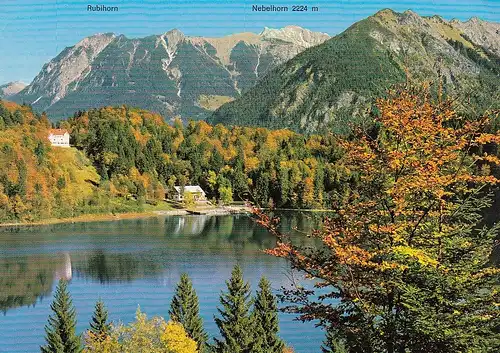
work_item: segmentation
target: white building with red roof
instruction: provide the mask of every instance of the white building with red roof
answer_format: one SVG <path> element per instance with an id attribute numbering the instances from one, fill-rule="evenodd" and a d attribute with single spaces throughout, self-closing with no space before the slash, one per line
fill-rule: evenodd
<path id="1" fill-rule="evenodd" d="M 52 129 L 48 131 L 50 132 L 48 137 L 52 145 L 52 146 L 63 147 L 70 147 L 70 135 L 68 131 L 64 129 Z"/>

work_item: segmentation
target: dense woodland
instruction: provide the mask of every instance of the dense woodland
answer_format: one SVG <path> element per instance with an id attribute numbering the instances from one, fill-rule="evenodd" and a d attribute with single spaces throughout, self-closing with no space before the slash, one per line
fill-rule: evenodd
<path id="1" fill-rule="evenodd" d="M 73 149 L 52 148 L 47 138 L 50 125 L 46 116 L 33 113 L 29 107 L 3 102 L 0 106 L 0 161 L 4 167 L 0 172 L 0 221 L 30 221 L 56 217 L 69 217 L 87 213 L 101 213 L 140 210 L 145 203 L 152 203 L 170 196 L 175 185 L 200 184 L 210 198 L 227 204 L 234 200 L 249 200 L 258 205 L 292 208 L 327 208 L 342 192 L 341 178 L 345 173 L 334 165 L 339 156 L 336 138 L 332 135 L 306 137 L 288 130 L 269 130 L 262 128 L 226 128 L 221 125 L 211 126 L 204 122 L 192 122 L 185 126 L 178 121 L 172 127 L 158 115 L 145 111 L 126 107 L 104 108 L 79 113 L 59 125 L 70 130 Z"/>
<path id="2" fill-rule="evenodd" d="M 248 198 L 260 205 L 292 207 L 328 207 L 333 214 L 311 235 L 320 245 L 311 246 L 298 243 L 279 228 L 279 219 L 258 211 L 258 222 L 277 237 L 276 247 L 267 251 L 271 255 L 288 259 L 291 266 L 316 280 L 316 290 L 307 290 L 300 286 L 281 292 L 280 299 L 289 304 L 284 310 L 298 315 L 301 320 L 314 320 L 328 332 L 323 352 L 412 352 L 416 353 L 499 352 L 498 285 L 500 270 L 490 261 L 500 226 L 484 224 L 484 216 L 492 203 L 491 192 L 500 185 L 498 147 L 498 111 L 472 118 L 457 114 L 450 99 L 435 100 L 429 89 L 401 87 L 376 102 L 378 113 L 369 129 L 356 128 L 351 136 L 337 137 L 330 134 L 304 136 L 285 130 L 213 127 L 203 122 L 168 125 L 158 115 L 126 107 L 106 108 L 79 113 L 60 124 L 71 131 L 74 148 L 62 150 L 48 147 L 46 117 L 34 115 L 27 107 L 7 105 L 3 108 L 2 157 L 8 167 L 2 171 L 2 196 L 4 217 L 19 220 L 40 210 L 41 191 L 53 192 L 44 208 L 56 212 L 63 210 L 105 209 L 119 200 L 136 206 L 168 197 L 174 185 L 200 184 L 216 199 L 226 202 Z M 228 292 L 221 295 L 220 317 L 215 318 L 221 334 L 208 348 L 217 352 L 251 352 L 262 343 L 253 333 L 271 331 L 257 326 L 266 320 L 255 320 L 257 300 L 252 304 L 248 287 L 236 268 L 227 284 Z M 62 286 L 52 307 L 55 314 L 47 327 L 47 352 L 78 352 L 81 342 L 74 335 L 73 313 Z M 153 324 L 138 314 L 137 322 L 114 331 L 107 342 L 112 345 L 92 351 L 136 351 L 150 341 L 126 341 L 137 334 L 149 334 L 153 342 L 163 344 L 169 323 L 160 320 Z M 104 342 L 89 335 L 87 349 Z M 76 177 L 84 170 L 96 177 L 80 178 Z M 83 185 L 89 188 L 87 195 L 77 189 Z M 66 348 L 57 350 L 64 337 Z M 183 330 L 189 331 L 189 324 L 181 322 Z M 175 337 L 187 336 L 180 330 Z M 162 333 L 151 329 L 161 327 Z"/>
<path id="3" fill-rule="evenodd" d="M 164 192 L 169 193 L 174 185 L 200 184 L 212 198 L 225 201 L 248 199 L 262 206 L 273 205 L 281 207 L 306 208 L 321 207 L 329 205 L 338 184 L 340 172 L 334 165 L 339 156 L 335 138 L 331 135 L 306 137 L 287 130 L 272 131 L 261 128 L 227 128 L 221 125 L 211 126 L 204 122 L 192 122 L 185 126 L 178 121 L 172 126 L 165 123 L 160 116 L 144 111 L 122 107 L 118 108 L 106 108 L 80 113 L 60 124 L 70 129 L 74 145 L 85 153 L 93 162 L 103 181 L 109 181 L 111 193 L 121 195 L 132 194 L 149 199 L 161 198 Z"/>
<path id="4" fill-rule="evenodd" d="M 99 187 L 100 177 L 90 161 L 83 152 L 75 149 L 52 148 L 48 139 L 50 124 L 46 116 L 33 113 L 30 107 L 17 105 L 9 102 L 0 102 L 0 178 L 0 221 L 6 222 L 13 221 L 22 221 L 26 222 L 54 217 L 69 217 L 84 213 L 94 213 L 127 210 L 119 204 L 110 204 L 110 200 L 106 196 L 103 189 Z"/>
<path id="5" fill-rule="evenodd" d="M 50 124 L 45 114 L 36 114 L 27 106 L 21 106 L 8 102 L 0 102 L 0 162 L 3 167 L 0 173 L 0 221 L 32 221 L 54 218 L 74 217 L 82 214 L 142 211 L 144 206 L 172 196 L 173 187 L 192 184 L 201 186 L 211 200 L 227 204 L 235 200 L 248 200 L 261 207 L 296 208 L 329 208 L 345 194 L 348 182 L 357 179 L 347 166 L 337 163 L 343 153 L 339 143 L 343 138 L 330 133 L 306 136 L 287 130 L 270 130 L 263 128 L 211 126 L 202 121 L 189 123 L 185 126 L 178 120 L 172 125 L 166 123 L 161 116 L 147 111 L 126 107 L 107 107 L 78 113 L 58 125 L 71 131 L 71 149 L 51 147 L 47 137 Z M 491 171 L 497 174 L 498 168 L 492 166 Z M 491 124 L 496 131 L 498 124 Z"/>
<path id="6" fill-rule="evenodd" d="M 99 182 L 99 176 L 83 153 L 74 149 L 55 149 L 51 147 L 48 138 L 48 131 L 50 124 L 46 116 L 33 113 L 29 107 L 17 105 L 3 101 L 0 105 L 0 170 L 0 221 L 29 221 L 53 217 L 64 217 L 73 215 L 78 212 L 91 212 L 93 194 L 97 192 L 92 184 Z"/>
<path id="7" fill-rule="evenodd" d="M 289 305 L 286 310 L 296 314 L 303 320 L 318 320 L 327 330 L 328 342 L 340 344 L 348 352 L 385 353 L 408 352 L 421 353 L 496 352 L 500 350 L 499 284 L 500 269 L 491 262 L 491 250 L 499 247 L 498 236 L 500 224 L 484 224 L 484 214 L 492 205 L 492 192 L 500 183 L 495 169 L 500 163 L 494 147 L 500 143 L 500 134 L 492 127 L 493 114 L 469 119 L 456 113 L 450 100 L 434 101 L 428 90 L 403 89 L 389 92 L 388 98 L 376 101 L 381 114 L 376 119 L 376 131 L 357 130 L 355 138 L 343 140 L 340 144 L 345 152 L 338 163 L 349 169 L 359 182 L 350 181 L 345 196 L 333 205 L 334 216 L 323 221 L 323 226 L 310 235 L 324 245 L 311 247 L 298 244 L 276 227 L 280 220 L 260 213 L 260 222 L 278 237 L 277 246 L 267 253 L 290 260 L 291 266 L 317 282 L 315 290 L 306 290 L 298 286 L 291 290 L 283 290 L 283 298 Z M 333 349 L 326 352 L 339 352 L 343 350 Z"/>

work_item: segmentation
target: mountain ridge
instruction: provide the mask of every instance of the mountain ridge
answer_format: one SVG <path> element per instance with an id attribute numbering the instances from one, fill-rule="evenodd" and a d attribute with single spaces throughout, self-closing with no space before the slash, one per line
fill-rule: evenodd
<path id="1" fill-rule="evenodd" d="M 7 98 L 14 95 L 18 93 L 22 90 L 28 85 L 23 82 L 19 81 L 13 81 L 0 85 L 0 98 Z"/>
<path id="2" fill-rule="evenodd" d="M 399 13 L 389 9 L 384 9 L 365 19 L 355 23 L 343 32 L 317 46 L 307 49 L 285 63 L 278 66 L 241 97 L 220 107 L 207 121 L 212 124 L 245 125 L 273 128 L 289 128 L 302 132 L 313 133 L 329 127 L 338 132 L 345 132 L 348 125 L 368 118 L 374 98 L 379 97 L 391 86 L 409 79 L 416 82 L 441 80 L 445 94 L 470 99 L 471 103 L 465 103 L 462 108 L 478 112 L 500 101 L 500 58 L 497 54 L 500 49 L 497 33 L 500 29 L 500 24 L 473 19 L 466 22 L 454 21 L 454 25 L 438 16 L 421 17 L 411 10 Z"/>
<path id="3" fill-rule="evenodd" d="M 222 37 L 187 36 L 177 29 L 141 38 L 129 38 L 111 33 L 100 33 L 84 38 L 74 45 L 65 49 L 45 65 L 29 86 L 12 98 L 16 101 L 30 103 L 36 111 L 44 111 L 57 118 L 61 118 L 81 109 L 96 108 L 103 105 L 120 105 L 126 103 L 161 113 L 166 118 L 178 117 L 200 119 L 210 112 L 200 104 L 201 97 L 209 96 L 235 98 L 251 87 L 271 68 L 287 60 L 308 47 L 319 44 L 330 37 L 326 34 L 310 31 L 297 26 L 289 26 L 282 29 L 263 31 L 259 34 L 253 33 L 237 33 Z"/>

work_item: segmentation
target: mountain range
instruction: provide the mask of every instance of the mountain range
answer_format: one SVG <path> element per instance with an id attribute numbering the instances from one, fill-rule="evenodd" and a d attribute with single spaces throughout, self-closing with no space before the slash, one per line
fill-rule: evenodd
<path id="1" fill-rule="evenodd" d="M 119 105 L 126 104 L 158 112 L 167 118 L 202 119 L 222 104 L 232 100 L 255 85 L 257 81 L 273 68 L 293 57 L 305 49 L 323 42 L 329 38 L 328 34 L 314 32 L 295 26 L 290 26 L 280 29 L 265 28 L 260 34 L 250 33 L 240 33 L 220 38 L 190 37 L 175 29 L 160 35 L 154 35 L 138 39 L 130 39 L 124 36 L 110 33 L 93 35 L 64 50 L 42 68 L 31 84 L 10 99 L 20 103 L 31 104 L 36 111 L 45 111 L 54 119 L 67 117 L 76 111 L 108 105 Z"/>
<path id="2" fill-rule="evenodd" d="M 438 16 L 422 17 L 411 11 L 400 13 L 386 9 L 356 23 L 335 37 L 294 26 L 277 29 L 265 28 L 260 34 L 240 33 L 220 38 L 186 36 L 177 30 L 138 39 L 130 39 L 122 35 L 100 34 L 85 38 L 72 47 L 68 47 L 43 67 L 32 83 L 16 94 L 9 94 L 8 100 L 30 104 L 37 111 L 46 111 L 52 119 L 67 117 L 76 111 L 108 105 L 129 105 L 158 112 L 166 118 L 203 119 L 213 124 L 261 126 L 271 128 L 289 128 L 300 132 L 311 133 L 327 128 L 343 133 L 351 123 L 368 119 L 374 99 L 383 95 L 392 85 L 409 80 L 417 82 L 430 81 L 447 95 L 457 98 L 458 110 L 468 114 L 479 114 L 489 108 L 500 108 L 500 24 L 473 18 L 467 21 L 446 20 Z"/>
<path id="3" fill-rule="evenodd" d="M 342 33 L 317 46 L 308 49 L 271 71 L 251 89 L 239 98 L 220 107 L 208 121 L 213 124 L 222 123 L 229 125 L 252 125 L 273 128 L 288 128 L 307 133 L 316 132 L 326 128 L 339 132 L 347 131 L 349 123 L 365 119 L 369 116 L 374 98 L 382 96 L 390 86 L 408 80 L 420 82 L 429 80 L 435 88 L 441 86 L 445 94 L 457 98 L 458 110 L 466 114 L 478 114 L 489 108 L 500 108 L 500 23 L 486 22 L 474 17 L 465 22 L 455 20 L 447 21 L 438 16 L 422 17 L 411 11 L 400 13 L 387 9 L 354 24 Z"/>

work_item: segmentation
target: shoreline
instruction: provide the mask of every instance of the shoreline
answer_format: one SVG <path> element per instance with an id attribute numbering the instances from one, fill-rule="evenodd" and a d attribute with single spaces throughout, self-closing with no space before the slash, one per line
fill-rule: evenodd
<path id="1" fill-rule="evenodd" d="M 220 207 L 208 209 L 202 209 L 204 208 L 190 210 L 186 209 L 158 210 L 139 212 L 133 212 L 101 214 L 88 214 L 67 218 L 54 218 L 32 222 L 20 222 L 0 223 L 0 229 L 6 228 L 29 227 L 33 227 L 49 225 L 75 223 L 102 222 L 108 222 L 121 220 L 149 218 L 155 217 L 168 216 L 203 215 L 211 215 L 216 216 L 236 214 L 242 214 L 250 212 L 252 211 L 248 208 L 237 207 L 231 206 L 226 207 Z"/>
<path id="2" fill-rule="evenodd" d="M 96 222 L 107 221 L 114 221 L 128 219 L 147 218 L 157 216 L 154 212 L 132 212 L 112 214 L 90 214 L 82 215 L 74 217 L 66 218 L 54 218 L 48 219 L 32 222 L 22 222 L 0 223 L 0 228 L 30 227 L 35 226 L 53 225 L 57 224 L 78 223 Z"/>
<path id="3" fill-rule="evenodd" d="M 243 206 L 221 206 L 223 207 L 207 208 L 184 209 L 152 210 L 140 212 L 132 212 L 100 214 L 86 214 L 74 217 L 64 218 L 54 218 L 30 222 L 18 222 L 0 223 L 0 230 L 8 228 L 29 227 L 34 227 L 61 224 L 99 222 L 108 222 L 131 219 L 139 219 L 156 217 L 169 216 L 205 215 L 214 216 L 218 216 L 238 214 L 245 214 L 252 213 L 252 208 Z M 292 209 L 284 208 L 282 209 L 273 209 L 276 211 L 294 211 L 317 212 L 331 212 L 331 210 L 323 209 Z M 264 210 L 270 210 L 267 208 L 261 208 Z"/>

